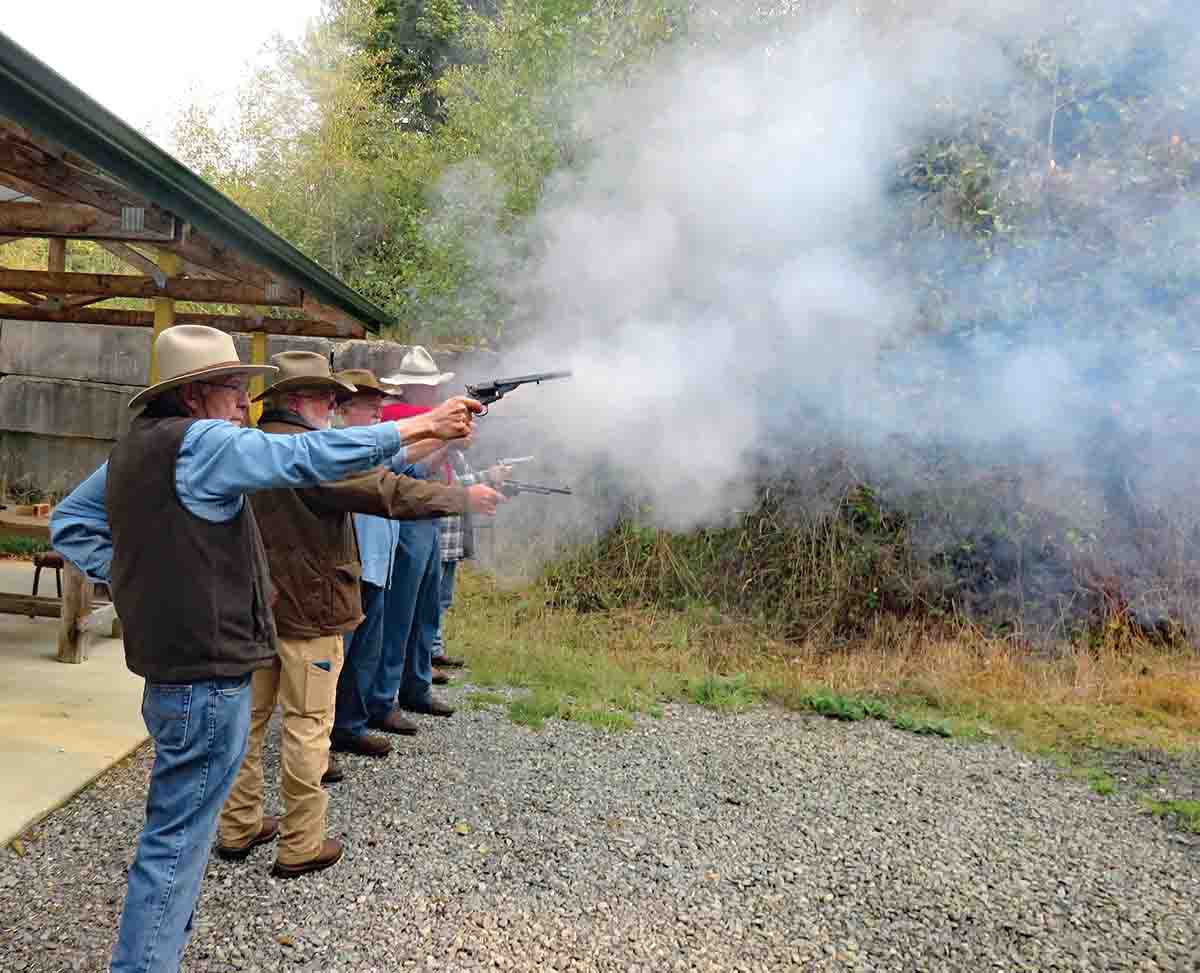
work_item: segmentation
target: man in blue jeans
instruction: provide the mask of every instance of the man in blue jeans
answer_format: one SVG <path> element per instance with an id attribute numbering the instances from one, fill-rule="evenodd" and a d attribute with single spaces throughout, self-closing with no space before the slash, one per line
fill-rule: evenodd
<path id="1" fill-rule="evenodd" d="M 51 524 L 53 546 L 92 580 L 108 584 L 123 625 L 127 667 L 146 679 L 142 714 L 156 746 L 144 826 L 128 877 L 128 888 L 111 966 L 113 973 L 170 973 L 177 970 L 192 929 L 192 919 L 220 811 L 242 760 L 248 736 L 251 672 L 273 664 L 277 640 L 271 606 L 273 595 L 261 538 L 244 494 L 278 487 L 303 487 L 344 478 L 390 461 L 410 442 L 430 438 L 452 439 L 465 435 L 479 404 L 463 399 L 409 423 L 275 437 L 246 427 L 249 376 L 275 372 L 274 367 L 241 364 L 230 335 L 204 326 L 180 325 L 161 332 L 154 345 L 163 379 L 133 398 L 129 407 L 146 406 L 104 464 L 56 508 Z M 279 825 L 268 818 L 250 846 L 272 841 Z"/>
<path id="2" fill-rule="evenodd" d="M 344 664 L 339 676 L 331 748 L 336 751 L 375 757 L 386 756 L 392 745 L 384 738 L 367 732 L 368 728 L 409 735 L 417 732 L 417 726 L 391 707 L 374 718 L 369 706 L 382 652 L 386 602 L 391 593 L 393 566 L 402 524 L 395 520 L 369 514 L 355 513 L 354 522 L 362 569 L 361 582 L 363 620 L 348 638 Z M 381 419 L 383 400 L 389 392 L 368 369 L 352 369 L 336 373 L 334 377 L 355 387 L 355 393 L 338 407 L 343 426 L 353 427 L 378 423 Z M 425 448 L 440 446 L 440 442 L 429 440 L 409 450 L 407 457 L 398 457 L 392 472 L 409 472 L 404 459 L 418 459 Z M 473 505 L 477 496 L 490 495 L 490 491 L 469 487 L 467 493 Z"/>
<path id="3" fill-rule="evenodd" d="M 451 515 L 438 520 L 440 556 L 439 597 L 438 623 L 432 646 L 432 665 L 459 669 L 465 665 L 465 659 L 446 657 L 443 633 L 446 614 L 453 601 L 458 563 L 474 556 L 475 544 L 473 518 L 469 512 L 461 515 Z M 472 446 L 472 436 L 467 436 L 446 450 L 454 482 L 461 486 L 469 487 L 482 482 L 498 490 L 512 473 L 512 467 L 496 464 L 484 472 L 474 472 L 464 454 Z"/>
<path id="4" fill-rule="evenodd" d="M 454 709 L 432 695 L 433 676 L 432 657 L 439 617 L 440 547 L 437 521 L 399 523 L 390 587 L 384 600 L 383 639 L 379 668 L 368 702 L 372 727 L 385 730 L 402 718 L 396 710 L 446 717 L 453 715 Z M 415 345 L 402 359 L 399 371 L 383 381 L 401 391 L 404 402 L 385 406 L 382 411 L 384 419 L 399 420 L 426 415 L 439 399 L 438 387 L 453 379 L 453 373 L 442 373 L 426 349 Z M 420 465 L 403 471 L 410 476 L 443 476 L 449 481 L 442 454 L 433 454 Z"/>

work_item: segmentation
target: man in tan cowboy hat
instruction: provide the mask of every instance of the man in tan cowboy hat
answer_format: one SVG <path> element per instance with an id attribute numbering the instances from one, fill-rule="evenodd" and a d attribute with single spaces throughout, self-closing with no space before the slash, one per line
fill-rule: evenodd
<path id="1" fill-rule="evenodd" d="M 339 678 L 331 743 L 332 750 L 370 755 L 381 749 L 378 742 L 382 739 L 367 732 L 369 723 L 393 733 L 416 734 L 417 726 L 397 712 L 389 712 L 383 721 L 373 721 L 367 705 L 378 668 L 382 642 L 385 599 L 390 585 L 400 526 L 396 521 L 356 512 L 354 522 L 362 568 L 361 587 L 364 618 L 347 642 L 344 665 Z M 338 372 L 335 377 L 355 386 L 356 392 L 339 406 L 339 418 L 346 428 L 380 423 L 383 403 L 399 391 L 382 385 L 371 370 L 351 369 Z"/>
<path id="2" fill-rule="evenodd" d="M 104 465 L 59 504 L 51 520 L 52 545 L 93 580 L 109 585 L 123 626 L 127 666 L 146 680 L 142 714 L 156 746 L 144 824 L 128 879 L 128 888 L 111 968 L 116 973 L 176 970 L 190 934 L 194 910 L 220 810 L 243 758 L 249 726 L 251 673 L 273 664 L 277 647 L 269 573 L 255 517 L 244 495 L 265 489 L 308 486 L 371 469 L 403 452 L 403 443 L 429 438 L 452 439 L 465 434 L 479 405 L 463 399 L 418 424 L 381 424 L 368 429 L 334 430 L 284 437 L 246 428 L 248 378 L 277 368 L 242 364 L 229 335 L 204 326 L 181 325 L 163 330 L 154 343 L 162 379 L 133 398 L 131 407 L 145 406 Z M 272 840 L 276 823 L 265 819 L 252 843 Z"/>
<path id="3" fill-rule="evenodd" d="M 251 720 L 248 750 L 220 817 L 218 855 L 241 858 L 264 828 L 262 746 L 276 702 L 282 707 L 281 773 L 284 814 L 279 823 L 279 849 L 273 873 L 287 878 L 326 868 L 341 859 L 342 843 L 324 836 L 328 798 L 321 785 L 328 768 L 336 689 L 343 662 L 343 637 L 363 620 L 359 554 L 351 514 L 357 512 L 397 519 L 432 518 L 473 508 L 492 511 L 503 496 L 487 488 L 471 490 L 399 476 L 382 466 L 344 480 L 301 488 L 282 488 L 255 493 L 250 502 L 262 533 L 272 583 L 279 595 L 274 610 L 280 646 L 274 665 L 255 671 L 251 685 Z M 355 386 L 332 376 L 326 356 L 306 351 L 288 351 L 271 357 L 279 371 L 272 384 L 258 397 L 266 400 L 259 429 L 282 439 L 328 428 L 334 406 L 355 394 Z M 407 450 L 409 460 L 441 448 L 441 440 L 427 439 Z M 386 740 L 364 741 L 364 752 L 382 756 L 391 748 Z"/>

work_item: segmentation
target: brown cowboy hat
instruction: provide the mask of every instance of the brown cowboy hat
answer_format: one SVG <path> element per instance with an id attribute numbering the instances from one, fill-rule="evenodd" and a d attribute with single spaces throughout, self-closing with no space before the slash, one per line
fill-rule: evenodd
<path id="1" fill-rule="evenodd" d="M 252 400 L 257 402 L 267 396 L 305 389 L 328 389 L 334 391 L 339 401 L 350 398 L 356 391 L 355 385 L 337 379 L 331 373 L 328 359 L 319 353 L 303 351 L 285 351 L 272 356 L 271 361 L 279 370 L 274 382 Z"/>
<path id="2" fill-rule="evenodd" d="M 155 338 L 154 347 L 161 380 L 133 396 L 128 407 L 133 409 L 167 391 L 195 381 L 235 374 L 258 375 L 270 375 L 277 371 L 276 366 L 245 364 L 239 359 L 232 336 L 216 329 L 201 325 L 177 325 L 165 329 Z"/>
<path id="3" fill-rule="evenodd" d="M 344 369 L 333 374 L 335 379 L 354 386 L 357 394 L 388 396 L 402 396 L 402 389 L 382 383 L 370 369 Z"/>

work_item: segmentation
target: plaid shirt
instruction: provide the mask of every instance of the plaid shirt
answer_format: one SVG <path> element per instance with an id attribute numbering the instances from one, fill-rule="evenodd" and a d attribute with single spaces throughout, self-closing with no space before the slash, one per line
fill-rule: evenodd
<path id="1" fill-rule="evenodd" d="M 474 529 L 468 525 L 468 519 L 461 515 L 451 515 L 438 519 L 441 560 L 445 562 L 455 562 L 463 560 L 470 556 L 467 552 L 466 531 Z M 452 462 L 453 478 L 460 486 L 468 487 L 487 480 L 486 472 L 477 473 L 472 470 L 461 453 L 456 453 Z"/>

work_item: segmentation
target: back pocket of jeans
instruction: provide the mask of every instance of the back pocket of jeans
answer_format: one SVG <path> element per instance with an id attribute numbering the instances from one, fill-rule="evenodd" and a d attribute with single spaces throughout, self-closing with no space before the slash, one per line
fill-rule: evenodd
<path id="1" fill-rule="evenodd" d="M 145 686 L 142 710 L 144 721 L 157 747 L 168 750 L 181 749 L 186 743 L 191 706 L 193 686 L 189 684 L 159 684 L 149 683 Z"/>

